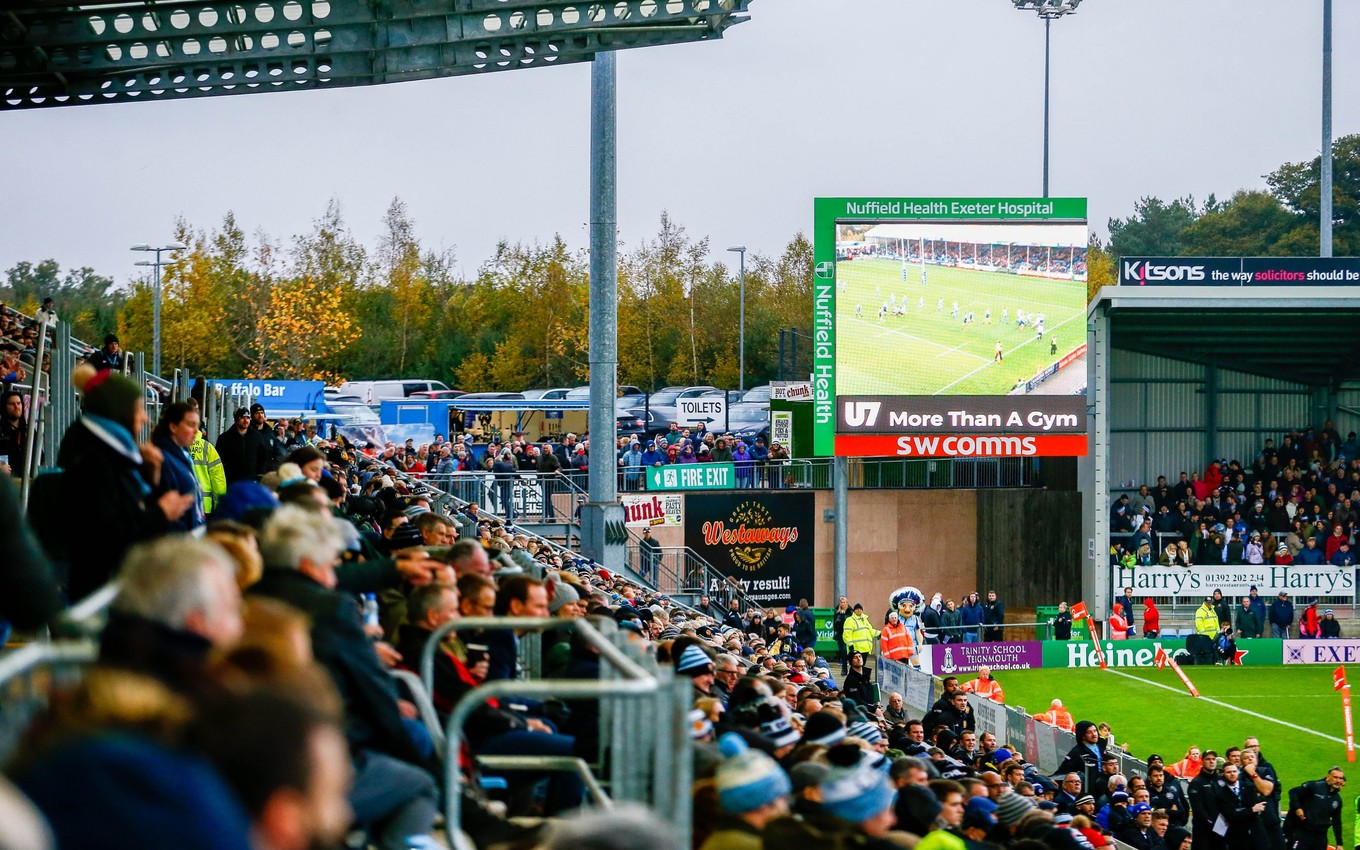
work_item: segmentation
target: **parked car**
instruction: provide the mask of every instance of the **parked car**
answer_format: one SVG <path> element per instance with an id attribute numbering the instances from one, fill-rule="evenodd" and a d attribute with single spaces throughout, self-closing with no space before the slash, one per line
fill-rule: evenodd
<path id="1" fill-rule="evenodd" d="M 741 398 L 741 402 L 768 405 L 771 399 L 771 386 L 767 384 L 749 388 Z"/>
<path id="2" fill-rule="evenodd" d="M 649 412 L 639 408 L 635 409 L 629 409 L 619 408 L 616 414 L 616 434 L 620 436 L 635 437 L 645 442 L 646 436 L 656 429 L 649 423 L 651 419 Z"/>
<path id="3" fill-rule="evenodd" d="M 763 438 L 767 446 L 769 445 L 770 432 L 769 409 L 765 406 L 749 404 L 739 404 L 728 407 L 726 432 L 748 444 L 753 444 L 757 437 Z"/>
<path id="4" fill-rule="evenodd" d="M 358 396 L 365 404 L 376 406 L 387 400 L 398 400 L 410 397 L 414 393 L 450 389 L 441 381 L 425 379 L 403 379 L 401 380 L 346 381 L 338 388 L 341 395 Z"/>
<path id="5" fill-rule="evenodd" d="M 460 397 L 466 395 L 464 391 L 453 389 L 441 390 L 421 391 L 412 393 L 409 398 L 416 399 L 439 400 L 448 400 Z"/>
<path id="6" fill-rule="evenodd" d="M 620 403 L 626 402 L 628 407 L 638 407 L 643 406 L 646 396 L 638 387 L 631 385 L 620 385 L 616 388 L 618 399 Z M 567 400 L 590 400 L 590 385 L 584 385 L 572 389 L 563 397 Z"/>
<path id="7" fill-rule="evenodd" d="M 557 388 L 543 389 L 527 389 L 522 392 L 522 396 L 527 400 L 541 400 L 545 401 L 560 400 L 568 397 L 568 394 L 573 391 L 572 388 L 562 387 Z"/>

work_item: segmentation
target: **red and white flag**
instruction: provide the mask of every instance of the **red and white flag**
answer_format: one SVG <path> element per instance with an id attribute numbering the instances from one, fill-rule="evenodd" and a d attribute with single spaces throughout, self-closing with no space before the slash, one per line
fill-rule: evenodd
<path id="1" fill-rule="evenodd" d="M 1164 669 L 1165 665 L 1170 661 L 1170 658 L 1163 648 L 1158 646 L 1155 654 L 1154 661 L 1155 665 L 1159 670 Z"/>
<path id="2" fill-rule="evenodd" d="M 1074 621 L 1079 621 L 1088 617 L 1088 612 L 1084 602 L 1077 602 L 1071 606 L 1071 615 Z"/>
<path id="3" fill-rule="evenodd" d="M 1333 674 L 1334 682 L 1334 690 L 1340 690 L 1346 687 L 1347 683 L 1344 670 L 1344 667 L 1339 666 L 1335 669 Z"/>

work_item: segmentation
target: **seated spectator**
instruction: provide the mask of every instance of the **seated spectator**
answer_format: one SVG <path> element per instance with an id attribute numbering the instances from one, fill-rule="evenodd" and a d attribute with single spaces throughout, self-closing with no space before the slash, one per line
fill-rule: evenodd
<path id="1" fill-rule="evenodd" d="M 1326 609 L 1319 626 L 1320 632 L 1320 637 L 1324 639 L 1337 639 L 1341 637 L 1340 623 L 1336 619 L 1332 609 Z"/>
<path id="2" fill-rule="evenodd" d="M 210 651 L 231 646 L 242 635 L 241 597 L 235 581 L 236 567 L 219 546 L 184 535 L 173 535 L 132 548 L 122 566 L 118 595 L 111 604 L 109 621 L 101 636 L 100 664 L 134 671 L 154 678 L 172 690 L 193 698 L 202 698 L 219 689 L 206 668 Z"/>
<path id="3" fill-rule="evenodd" d="M 330 518 L 293 506 L 283 506 L 268 521 L 259 545 L 266 565 L 264 576 L 249 592 L 285 602 L 306 613 L 312 621 L 311 637 L 316 658 L 328 671 L 344 705 L 345 727 L 354 761 L 355 779 L 349 798 L 357 820 L 367 826 L 382 850 L 407 850 L 409 839 L 430 833 L 436 812 L 437 790 L 416 742 L 403 722 L 397 692 L 366 633 L 355 598 L 334 591 L 341 541 Z"/>

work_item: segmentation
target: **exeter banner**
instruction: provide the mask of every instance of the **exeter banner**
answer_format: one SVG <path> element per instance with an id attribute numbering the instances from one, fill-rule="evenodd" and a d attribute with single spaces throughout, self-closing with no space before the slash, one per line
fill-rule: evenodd
<path id="1" fill-rule="evenodd" d="M 1300 664 L 1351 664 L 1360 663 L 1360 640 L 1348 639 L 1332 639 L 1328 640 L 1283 640 L 1283 663 L 1287 665 Z"/>
<path id="2" fill-rule="evenodd" d="M 921 666 L 924 671 L 942 676 L 974 673 L 984 665 L 994 671 L 1016 669 L 1039 669 L 1042 665 L 1043 655 L 1040 642 L 1024 642 L 960 643 L 926 645 L 921 648 Z"/>
<path id="3" fill-rule="evenodd" d="M 814 498 L 813 493 L 727 492 L 687 495 L 684 513 L 685 544 L 725 576 L 737 580 L 750 598 L 768 607 L 783 607 L 803 599 L 813 600 L 815 549 Z M 709 587 L 709 592 L 716 595 L 719 587 Z"/>
<path id="4" fill-rule="evenodd" d="M 626 526 L 632 528 L 663 527 L 678 527 L 683 524 L 684 506 L 684 498 L 682 493 L 651 493 L 644 495 L 622 495 L 621 500 L 624 511 Z"/>
<path id="5" fill-rule="evenodd" d="M 1157 646 L 1176 656 L 1185 646 L 1184 639 L 1170 639 L 1157 641 L 1142 639 L 1130 639 L 1119 641 L 1102 641 L 1101 645 L 1107 665 L 1111 667 L 1154 667 Z M 1099 668 L 1099 660 L 1093 645 L 1090 641 L 1045 641 L 1042 645 L 1042 668 Z M 1284 640 L 1264 639 L 1244 639 L 1236 641 L 1238 652 L 1237 661 L 1244 666 L 1281 665 Z"/>
<path id="6" fill-rule="evenodd" d="M 1256 586 L 1261 597 L 1267 600 L 1274 599 L 1281 590 L 1291 595 L 1322 596 L 1353 596 L 1356 591 L 1356 571 L 1355 567 L 1252 565 L 1196 566 L 1190 568 L 1153 566 L 1115 569 L 1112 584 L 1115 597 L 1122 596 L 1123 587 L 1132 587 L 1137 600 L 1147 596 L 1205 597 L 1220 589 L 1229 600 L 1238 600 Z"/>

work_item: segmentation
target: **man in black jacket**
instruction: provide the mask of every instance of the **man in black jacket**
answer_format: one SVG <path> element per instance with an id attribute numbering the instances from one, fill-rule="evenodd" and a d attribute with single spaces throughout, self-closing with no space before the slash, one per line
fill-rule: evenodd
<path id="1" fill-rule="evenodd" d="M 1105 781 L 1101 774 L 1101 768 L 1105 753 L 1105 741 L 1099 736 L 1096 724 L 1090 721 L 1078 721 L 1074 729 L 1077 741 L 1059 766 L 1057 773 L 1075 772 L 1081 774 L 1084 788 L 1089 792 L 1094 794 L 1103 792 Z"/>
<path id="2" fill-rule="evenodd" d="M 263 468 L 261 474 L 276 470 L 283 459 L 288 453 L 284 443 L 284 439 L 271 428 L 267 420 L 266 411 L 263 405 L 257 402 L 251 405 L 249 412 L 251 417 L 250 428 L 261 445 L 262 459 Z"/>
<path id="3" fill-rule="evenodd" d="M 250 413 L 245 407 L 235 409 L 233 426 L 220 435 L 215 445 L 221 459 L 225 476 L 229 485 L 239 481 L 255 481 L 264 471 L 264 449 L 255 431 L 250 428 Z"/>
<path id="4" fill-rule="evenodd" d="M 1328 846 L 1327 835 L 1329 828 L 1334 832 L 1337 847 L 1342 844 L 1341 808 L 1340 791 L 1346 784 L 1345 773 L 1338 767 L 1332 767 L 1324 778 L 1304 783 L 1289 790 L 1289 811 L 1285 823 L 1286 846 L 1292 850 L 1321 850 Z"/>
<path id="5" fill-rule="evenodd" d="M 1005 615 L 1003 603 L 999 600 L 995 591 L 990 589 L 987 595 L 987 599 L 983 604 L 983 622 L 984 626 L 982 636 L 984 642 L 998 642 L 1003 640 Z"/>
<path id="6" fill-rule="evenodd" d="M 1217 754 L 1213 751 L 1204 751 L 1201 772 L 1189 782 L 1187 794 L 1192 814 L 1192 847 L 1219 850 L 1225 845 L 1222 839 L 1213 829 L 1218 816 L 1218 805 L 1215 793 L 1215 787 L 1219 779 L 1216 772 L 1217 762 Z"/>
<path id="7" fill-rule="evenodd" d="M 280 507 L 265 527 L 259 547 L 267 568 L 263 577 L 249 592 L 286 602 L 309 616 L 314 655 L 331 676 L 343 703 L 346 731 L 355 763 L 355 781 L 349 797 L 358 822 L 368 824 L 381 850 L 404 850 L 412 837 L 430 834 L 437 808 L 438 790 L 416 745 L 402 721 L 396 689 L 365 632 L 356 599 L 334 591 L 336 580 L 334 566 L 344 548 L 331 517 L 293 506 Z"/>
<path id="8" fill-rule="evenodd" d="M 1150 803 L 1154 809 L 1162 809 L 1166 811 L 1172 825 L 1183 826 L 1189 822 L 1190 808 L 1178 781 L 1174 780 L 1168 783 L 1163 766 L 1159 763 L 1149 766 L 1147 780 L 1150 796 Z"/>

